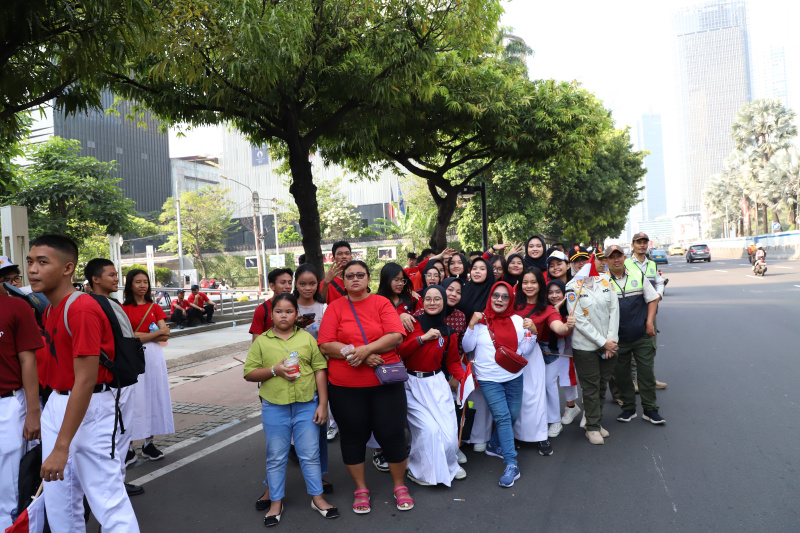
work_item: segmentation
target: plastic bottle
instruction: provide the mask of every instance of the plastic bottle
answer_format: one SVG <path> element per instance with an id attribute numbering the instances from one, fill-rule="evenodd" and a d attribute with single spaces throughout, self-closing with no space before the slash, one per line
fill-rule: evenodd
<path id="1" fill-rule="evenodd" d="M 285 361 L 284 364 L 288 371 L 289 375 L 300 375 L 300 370 L 299 365 L 300 361 L 298 352 L 293 351 Z"/>
<path id="2" fill-rule="evenodd" d="M 237 325 L 236 321 L 233 321 L 232 327 L 233 325 L 233 330 L 236 331 L 237 329 Z"/>

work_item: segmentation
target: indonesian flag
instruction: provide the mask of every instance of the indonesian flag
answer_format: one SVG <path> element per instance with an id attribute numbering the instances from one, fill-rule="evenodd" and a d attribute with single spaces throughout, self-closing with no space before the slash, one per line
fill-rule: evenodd
<path id="1" fill-rule="evenodd" d="M 594 263 L 588 262 L 575 274 L 574 278 L 576 282 L 581 282 L 592 275 L 591 273 Z M 598 273 L 594 275 L 599 275 Z"/>
<path id="2" fill-rule="evenodd" d="M 595 258 L 596 260 L 595 254 L 592 254 L 590 258 L 589 264 L 591 265 L 590 268 L 589 276 L 594 277 L 594 276 L 598 276 L 601 274 L 597 271 L 596 267 Z"/>
<path id="3" fill-rule="evenodd" d="M 5 533 L 42 533 L 44 529 L 45 519 L 45 503 L 43 495 L 34 499 L 34 500 L 19 516 L 10 528 L 5 529 Z"/>
<path id="4" fill-rule="evenodd" d="M 464 402 L 475 389 L 476 387 L 474 376 L 472 372 L 472 362 L 469 362 L 466 367 L 464 380 L 459 383 L 458 394 L 459 404 L 463 406 Z"/>

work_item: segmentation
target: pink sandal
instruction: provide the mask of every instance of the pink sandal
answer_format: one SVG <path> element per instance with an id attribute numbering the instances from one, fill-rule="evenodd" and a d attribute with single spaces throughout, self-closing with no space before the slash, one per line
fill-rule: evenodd
<path id="1" fill-rule="evenodd" d="M 407 487 L 402 485 L 394 488 L 394 496 L 396 500 L 397 504 L 397 509 L 401 511 L 406 511 L 410 510 L 414 508 L 414 501 L 411 497 Z M 402 493 L 398 497 L 398 492 Z M 401 495 L 404 491 L 405 495 Z"/>
<path id="2" fill-rule="evenodd" d="M 369 490 L 367 489 L 359 489 L 354 492 L 355 499 L 353 505 L 353 509 L 354 513 L 359 514 L 367 514 L 371 512 Z"/>

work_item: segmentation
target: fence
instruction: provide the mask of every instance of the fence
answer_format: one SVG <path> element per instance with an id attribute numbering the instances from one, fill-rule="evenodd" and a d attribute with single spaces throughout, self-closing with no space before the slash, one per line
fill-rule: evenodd
<path id="1" fill-rule="evenodd" d="M 742 237 L 722 239 L 711 239 L 704 242 L 712 249 L 712 256 L 727 258 L 746 258 L 746 248 L 753 242 L 764 247 L 769 257 L 775 259 L 782 259 L 795 260 L 800 259 L 800 230 L 779 233 L 758 235 L 751 237 Z"/>

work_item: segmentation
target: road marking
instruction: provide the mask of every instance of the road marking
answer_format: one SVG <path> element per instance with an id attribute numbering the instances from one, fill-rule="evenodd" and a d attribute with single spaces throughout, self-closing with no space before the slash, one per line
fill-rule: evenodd
<path id="1" fill-rule="evenodd" d="M 793 285 L 796 287 L 800 288 L 800 285 Z"/>
<path id="2" fill-rule="evenodd" d="M 752 265 L 746 264 L 739 264 L 739 266 L 750 266 Z"/>
<path id="3" fill-rule="evenodd" d="M 775 266 L 774 268 L 790 269 L 794 269 L 791 267 L 779 266 Z"/>
<path id="4" fill-rule="evenodd" d="M 764 278 L 762 277 L 750 275 L 746 275 L 746 277 L 754 278 L 755 279 L 759 279 L 763 280 Z"/>
<path id="5" fill-rule="evenodd" d="M 262 425 L 260 423 L 233 436 L 220 442 L 188 456 L 175 462 L 130 482 L 129 483 L 137 485 L 142 485 L 174 471 L 178 469 L 239 441 L 262 430 Z"/>
<path id="6" fill-rule="evenodd" d="M 716 270 L 714 271 L 726 273 L 729 271 L 723 270 Z"/>
<path id="7" fill-rule="evenodd" d="M 696 269 L 700 269 L 700 267 L 694 266 L 693 266 L 690 268 Z"/>
<path id="8" fill-rule="evenodd" d="M 664 474 L 665 469 L 661 463 L 662 459 L 660 455 L 653 451 L 652 456 L 654 463 L 655 468 L 659 476 L 664 488 L 667 495 L 672 505 L 673 511 L 677 513 L 677 507 L 674 501 L 672 501 L 672 495 L 667 485 Z M 644 447 L 649 450 L 646 445 Z M 657 455 L 658 459 L 655 459 Z"/>

